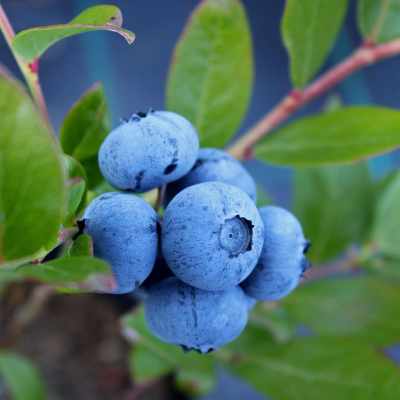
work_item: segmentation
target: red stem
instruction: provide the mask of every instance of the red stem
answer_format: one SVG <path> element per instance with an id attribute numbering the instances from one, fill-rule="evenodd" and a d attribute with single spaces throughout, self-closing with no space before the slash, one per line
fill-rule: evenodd
<path id="1" fill-rule="evenodd" d="M 299 109 L 311 101 L 325 93 L 350 75 L 366 66 L 373 64 L 381 60 L 400 54 L 400 38 L 377 46 L 367 42 L 346 59 L 328 71 L 308 86 L 303 90 L 295 90 L 290 93 L 279 102 L 275 108 L 268 113 L 245 134 L 229 148 L 231 154 L 240 159 L 246 158 L 246 154 L 252 154 L 251 150 L 255 144 L 276 127 L 286 120 Z"/>

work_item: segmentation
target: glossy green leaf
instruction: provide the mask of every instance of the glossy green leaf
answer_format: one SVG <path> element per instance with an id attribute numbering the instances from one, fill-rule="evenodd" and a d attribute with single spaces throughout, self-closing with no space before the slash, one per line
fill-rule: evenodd
<path id="1" fill-rule="evenodd" d="M 369 39 L 375 42 L 382 43 L 400 37 L 400 0 L 358 0 L 358 5 L 357 16 L 359 28 L 365 39 Z"/>
<path id="2" fill-rule="evenodd" d="M 192 352 L 184 353 L 182 349 L 176 346 L 163 343 L 153 336 L 149 331 L 145 322 L 143 310 L 142 309 L 125 317 L 123 321 L 123 325 L 127 336 L 134 339 L 135 345 L 130 358 L 130 364 L 136 382 L 144 382 L 158 377 L 167 373 L 174 372 L 177 374 L 177 379 L 179 386 L 187 392 L 204 393 L 208 392 L 214 384 L 214 362 L 212 358 Z"/>
<path id="3" fill-rule="evenodd" d="M 110 5 L 98 5 L 86 9 L 67 24 L 61 24 L 37 27 L 25 30 L 17 34 L 13 41 L 13 49 L 23 58 L 27 61 L 32 61 L 36 58 L 40 57 L 50 46 L 63 39 L 71 36 L 87 32 L 101 30 L 115 32 L 121 35 L 129 44 L 133 43 L 135 36 L 132 32 L 122 28 L 122 13 L 116 6 Z"/>
<path id="4" fill-rule="evenodd" d="M 45 400 L 46 396 L 45 389 L 38 371 L 28 360 L 16 354 L 4 351 L 0 351 L 0 378 L 4 379 L 7 389 L 11 395 L 13 400 Z"/>
<path id="5" fill-rule="evenodd" d="M 396 257 L 400 257 L 400 233 L 399 229 L 400 223 L 400 174 L 397 175 L 390 183 L 379 198 L 375 215 L 375 219 L 372 238 L 379 250 L 384 253 Z"/>
<path id="6" fill-rule="evenodd" d="M 295 213 L 301 222 L 306 236 L 312 243 L 309 256 L 313 262 L 322 262 L 334 258 L 351 245 L 362 242 L 371 228 L 372 220 L 371 216 L 374 203 L 374 188 L 366 162 L 352 165 L 297 169 L 295 175 L 295 196 L 294 203 Z"/>
<path id="7" fill-rule="evenodd" d="M 245 12 L 239 0 L 203 0 L 193 13 L 176 47 L 170 70 L 167 88 L 167 108 L 186 116 L 198 129 L 202 146 L 222 147 L 237 130 L 247 109 L 251 93 L 253 76 L 253 65 L 251 36 Z"/>
<path id="8" fill-rule="evenodd" d="M 64 225 L 69 225 L 73 224 L 76 215 L 81 211 L 85 201 L 86 189 L 87 185 L 86 183 L 87 179 L 85 171 L 80 163 L 71 157 L 69 156 L 64 156 L 64 161 L 66 172 L 67 180 L 66 184 L 67 190 L 67 207 L 66 214 L 64 220 Z"/>
<path id="9" fill-rule="evenodd" d="M 326 113 L 315 116 L 304 118 L 287 126 L 268 136 L 256 147 L 256 156 L 262 160 L 275 164 L 298 166 L 312 166 L 336 163 L 343 163 L 355 161 L 393 150 L 400 146 L 400 112 L 395 110 L 377 107 L 350 107 Z"/>
<path id="10" fill-rule="evenodd" d="M 68 248 L 67 253 L 70 256 L 93 256 L 93 244 L 92 240 L 90 236 L 86 234 L 80 234 L 72 243 L 70 247 Z"/>
<path id="11" fill-rule="evenodd" d="M 345 17 L 348 3 L 347 0 L 287 0 L 282 23 L 282 34 L 284 43 L 288 51 L 290 58 L 291 79 L 295 87 L 303 87 L 318 71 L 324 62 L 334 44 Z"/>
<path id="12" fill-rule="evenodd" d="M 24 278 L 28 278 L 37 280 L 41 282 L 57 286 L 83 290 L 87 289 L 90 290 L 100 290 L 105 288 L 97 287 L 97 283 L 104 283 L 101 281 L 111 274 L 109 267 L 104 261 L 93 257 L 85 256 L 76 256 L 72 257 L 66 257 L 53 260 L 43 264 L 33 265 L 27 265 L 20 267 L 17 271 L 20 276 Z"/>
<path id="13" fill-rule="evenodd" d="M 32 258 L 40 252 L 42 248 L 55 241 L 61 224 L 64 207 L 64 177 L 60 152 L 51 134 L 39 115 L 29 97 L 15 81 L 0 75 L 0 229 L 0 264 L 19 261 Z"/>

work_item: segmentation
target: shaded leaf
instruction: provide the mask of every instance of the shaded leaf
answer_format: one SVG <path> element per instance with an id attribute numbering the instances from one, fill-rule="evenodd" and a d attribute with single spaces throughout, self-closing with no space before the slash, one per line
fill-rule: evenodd
<path id="1" fill-rule="evenodd" d="M 400 210 L 399 206 L 400 202 L 400 174 L 396 174 L 398 175 L 390 181 L 378 200 L 376 212 L 372 238 L 379 250 L 380 251 L 388 255 L 395 257 L 400 257 L 400 233 L 399 229 L 400 223 Z"/>
<path id="2" fill-rule="evenodd" d="M 69 225 L 73 224 L 75 217 L 82 209 L 84 205 L 86 192 L 86 180 L 87 180 L 85 171 L 80 163 L 71 157 L 69 156 L 64 156 L 64 162 L 66 170 L 67 182 L 66 181 L 67 193 L 67 206 L 66 215 L 64 219 L 64 225 Z"/>
<path id="3" fill-rule="evenodd" d="M 400 0 L 358 0 L 357 18 L 359 27 L 360 30 L 365 39 L 369 39 L 375 42 L 382 43 L 400 37 Z"/>
<path id="4" fill-rule="evenodd" d="M 60 140 L 63 149 L 65 153 L 70 155 L 79 161 L 88 160 L 97 155 L 100 146 L 110 130 L 110 126 L 107 105 L 103 88 L 100 84 L 96 84 L 85 93 L 74 105 L 66 116 L 61 128 Z"/>
<path id="5" fill-rule="evenodd" d="M 16 354 L 4 351 L 0 351 L 0 377 L 3 378 L 8 390 L 12 396 L 12 400 L 45 400 L 46 396 L 45 389 L 38 371 L 31 363 L 31 362 Z"/>
<path id="6" fill-rule="evenodd" d="M 393 150 L 400 145 L 400 112 L 389 109 L 377 107 L 347 107 L 339 110 L 325 113 L 315 116 L 302 119 L 289 125 L 266 137 L 256 148 L 256 154 L 260 159 L 275 164 L 298 166 L 311 166 L 336 163 L 342 163 L 355 161 Z"/>
<path id="7" fill-rule="evenodd" d="M 253 65 L 251 35 L 244 9 L 239 0 L 203 0 L 193 13 L 175 50 L 170 70 L 167 88 L 167 109 L 180 113 L 190 120 L 198 129 L 202 146 L 222 147 L 237 130 L 247 109 L 251 93 L 253 76 Z"/>
<path id="8" fill-rule="evenodd" d="M 101 30 L 119 33 L 130 44 L 134 41 L 135 35 L 131 32 L 122 28 L 122 13 L 118 8 L 112 5 L 98 5 L 86 9 L 71 21 L 66 24 L 51 25 L 32 28 L 19 32 L 13 40 L 13 49 L 23 58 L 27 61 L 32 61 L 36 58 L 40 57 L 50 46 L 63 39 L 68 37 L 86 32 Z"/>
<path id="9" fill-rule="evenodd" d="M 295 175 L 295 194 L 294 203 L 295 213 L 301 222 L 306 236 L 311 241 L 312 246 L 308 255 L 315 262 L 323 262 L 338 256 L 344 250 L 352 244 L 361 243 L 371 228 L 372 220 L 371 216 L 374 205 L 374 187 L 366 163 L 352 165 L 297 169 Z"/>
<path id="10" fill-rule="evenodd" d="M 57 234 L 61 224 L 64 205 L 64 177 L 60 152 L 51 134 L 39 115 L 29 96 L 25 93 L 18 83 L 0 74 L 0 230 L 0 263 L 15 262 L 32 258 L 44 248 L 57 240 Z"/>
<path id="11" fill-rule="evenodd" d="M 67 253 L 68 256 L 76 257 L 77 256 L 93 256 L 93 244 L 92 240 L 90 236 L 86 234 L 80 234 L 72 243 L 70 247 L 68 248 Z"/>
<path id="12" fill-rule="evenodd" d="M 291 76 L 294 87 L 303 87 L 318 71 L 324 62 L 335 42 L 338 33 L 343 23 L 346 13 L 348 0 L 338 0 L 334 1 L 326 0 L 287 0 L 284 14 L 282 22 L 282 34 L 284 43 L 289 53 L 290 58 Z"/>

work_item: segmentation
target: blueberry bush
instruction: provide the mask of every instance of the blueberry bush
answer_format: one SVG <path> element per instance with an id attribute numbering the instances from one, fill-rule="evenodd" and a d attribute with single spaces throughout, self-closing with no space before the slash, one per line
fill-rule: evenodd
<path id="1" fill-rule="evenodd" d="M 400 111 L 375 105 L 344 105 L 333 96 L 320 111 L 306 117 L 296 117 L 295 112 L 322 95 L 331 94 L 336 85 L 363 68 L 400 54 L 400 2 L 396 0 L 358 0 L 356 18 L 362 40 L 357 50 L 330 69 L 321 71 L 348 13 L 348 0 L 286 0 L 281 23 L 282 40 L 287 49 L 293 88 L 247 132 L 237 135 L 251 98 L 254 76 L 251 30 L 241 0 L 202 0 L 189 18 L 172 56 L 166 87 L 165 110 L 132 110 L 132 116 L 111 128 L 105 92 L 97 82 L 70 108 L 58 133 L 52 128 L 39 79 L 40 58 L 53 44 L 70 36 L 100 30 L 116 33 L 129 44 L 134 44 L 135 34 L 122 27 L 122 12 L 113 5 L 99 5 L 86 9 L 69 23 L 31 28 L 15 34 L 4 8 L 0 5 L 0 29 L 26 82 L 18 82 L 0 63 L 0 299 L 5 300 L 19 285 L 32 284 L 36 294 L 26 310 L 30 316 L 47 298 L 97 293 L 101 296 L 129 296 L 136 304 L 117 321 L 119 333 L 131 346 L 127 358 L 134 387 L 148 387 L 165 375 L 172 377 L 175 388 L 188 397 L 202 395 L 213 389 L 218 369 L 224 368 L 272 399 L 395 399 L 400 397 L 399 370 L 390 352 L 399 342 L 400 282 L 400 174 L 395 170 L 378 179 L 370 172 L 369 159 L 400 148 Z M 32 360 L 17 352 L 0 328 L 0 399 L 46 400 L 49 384 Z M 272 203 L 241 162 L 252 159 L 291 168 L 293 175 L 293 205 L 290 211 Z M 14 321 L 0 317 L 0 324 Z M 26 318 L 26 313 L 13 319 Z"/>

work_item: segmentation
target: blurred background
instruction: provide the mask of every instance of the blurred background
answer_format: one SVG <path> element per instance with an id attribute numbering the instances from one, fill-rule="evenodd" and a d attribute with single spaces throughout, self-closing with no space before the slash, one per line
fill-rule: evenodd
<path id="1" fill-rule="evenodd" d="M 44 55 L 39 69 L 52 120 L 58 128 L 68 109 L 93 82 L 102 81 L 105 87 L 114 125 L 122 118 L 140 110 L 163 108 L 166 78 L 173 49 L 188 16 L 198 2 L 194 0 L 177 1 L 145 0 L 126 1 L 116 0 L 111 3 L 120 7 L 123 13 L 125 26 L 137 34 L 135 45 L 129 46 L 117 35 L 100 32 L 79 35 L 60 42 Z M 280 36 L 280 22 L 285 2 L 281 0 L 262 2 L 244 1 L 253 35 L 255 59 L 255 79 L 253 96 L 248 113 L 239 133 L 248 128 L 260 118 L 290 89 L 287 55 Z M 395 58 L 366 69 L 343 82 L 335 91 L 346 104 L 366 104 L 373 103 L 391 107 L 400 107 L 400 91 L 393 89 L 400 86 L 400 60 Z M 51 0 L 2 0 L 3 4 L 11 19 L 16 31 L 37 25 L 51 24 L 68 21 L 85 8 L 101 2 L 94 0 L 73 0 L 69 1 Z M 252 161 L 248 166 L 255 177 L 266 186 L 276 202 L 288 206 L 291 201 L 288 182 L 291 173 L 281 168 L 268 168 Z M 360 43 L 360 38 L 354 23 L 355 1 L 351 1 L 352 5 L 345 27 L 325 67 L 326 68 L 342 59 Z M 374 172 L 380 175 L 392 167 L 398 161 L 396 156 L 388 156 L 372 161 Z M 14 63 L 4 41 L 0 41 L 0 58 L 5 65 L 18 74 Z M 299 112 L 295 117 L 321 108 L 327 99 L 323 98 Z"/>
<path id="2" fill-rule="evenodd" d="M 111 2 L 120 7 L 124 15 L 125 27 L 136 33 L 136 42 L 130 47 L 116 35 L 100 32 L 81 35 L 60 42 L 44 55 L 40 67 L 41 80 L 54 126 L 58 128 L 65 114 L 82 93 L 96 81 L 102 81 L 106 91 L 114 125 L 122 118 L 140 110 L 163 109 L 165 85 L 171 54 L 188 16 L 198 2 L 194 0 L 177 1 L 147 0 L 124 1 L 115 0 Z M 291 88 L 288 70 L 288 58 L 280 37 L 280 20 L 283 12 L 284 0 L 262 2 L 244 0 L 253 35 L 256 71 L 253 96 L 247 116 L 239 134 L 258 120 Z M 346 80 L 334 91 L 345 104 L 367 104 L 372 103 L 395 108 L 400 108 L 400 91 L 393 88 L 400 88 L 400 58 L 396 57 L 367 69 Z M 2 3 L 17 31 L 33 26 L 51 24 L 69 21 L 84 8 L 101 3 L 95 0 L 3 0 Z M 253 161 L 248 163 L 251 172 L 267 189 L 276 203 L 290 207 L 291 189 L 290 181 L 291 175 L 289 169 L 272 167 Z M 260 399 L 264 398 L 242 382 L 221 371 L 220 381 L 215 392 L 206 399 Z M 354 3 L 345 26 L 325 68 L 340 61 L 360 43 L 360 38 L 354 25 Z M 399 158 L 395 153 L 371 161 L 370 165 L 375 175 L 381 175 L 399 164 Z M 19 77 L 19 73 L 4 41 L 0 38 L 0 61 Z M 295 116 L 321 109 L 327 98 L 321 98 Z M 62 329 L 68 325 L 68 319 L 60 317 L 49 329 Z M 92 321 L 88 329 L 97 330 L 99 325 L 114 321 Z M 83 300 L 74 299 L 70 310 L 86 308 L 80 304 Z M 49 343 L 50 351 L 59 352 L 61 343 Z M 83 314 L 77 323 L 86 323 L 86 318 Z M 65 390 L 74 383 L 65 381 Z M 40 341 L 40 328 L 34 339 Z M 52 313 L 57 312 L 57 304 L 53 304 Z M 48 346 L 39 346 L 39 351 L 45 351 Z M 73 336 L 73 329 L 68 326 L 67 330 Z M 61 365 L 57 373 L 64 373 Z"/>

